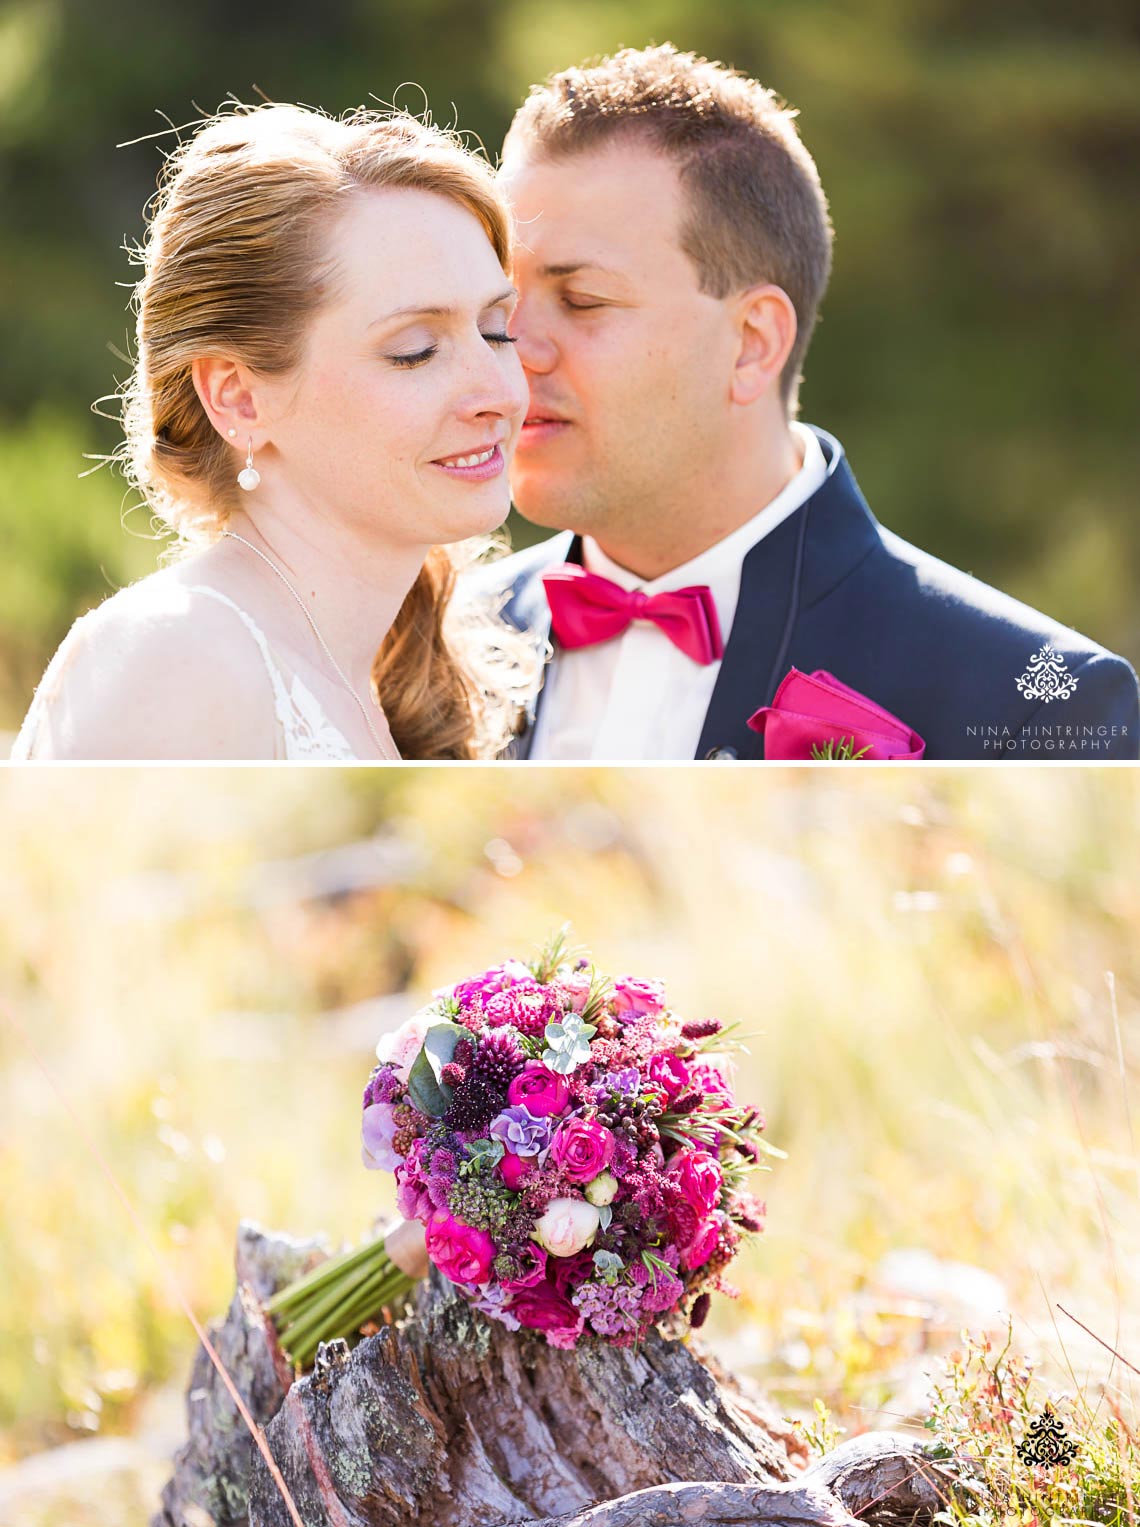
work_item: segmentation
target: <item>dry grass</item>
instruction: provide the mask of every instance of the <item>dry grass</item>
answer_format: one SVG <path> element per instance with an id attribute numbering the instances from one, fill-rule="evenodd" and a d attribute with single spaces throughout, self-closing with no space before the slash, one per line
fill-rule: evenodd
<path id="1" fill-rule="evenodd" d="M 766 1180 L 769 1230 L 739 1263 L 740 1300 L 722 1301 L 707 1331 L 722 1351 L 804 1415 L 820 1395 L 849 1432 L 920 1414 L 935 1356 L 955 1345 L 963 1324 L 1005 1329 L 999 1308 L 1012 1312 L 1014 1339 L 1060 1390 L 1132 1400 L 1132 1375 L 1056 1308 L 1059 1304 L 1140 1365 L 1140 1163 L 1134 1138 L 1140 980 L 1140 783 L 1129 770 L 1014 769 L 769 771 L 417 769 L 397 773 L 137 770 L 10 772 L 0 779 L 0 989 L 121 1179 L 202 1316 L 226 1301 L 238 1217 L 353 1239 L 391 1196 L 358 1166 L 357 1101 L 376 1033 L 437 985 L 532 946 L 566 918 L 608 967 L 664 977 L 681 1011 L 740 1020 L 757 1035 L 740 1070 L 739 1089 L 765 1106 L 769 1138 L 790 1154 Z M 186 1375 L 193 1337 L 156 1267 L 19 1039 L 0 1023 L 0 1213 L 0 1464 L 86 1434 L 139 1436 L 154 1396 Z M 348 890 L 360 864 L 328 858 L 332 849 L 378 834 L 372 885 Z M 146 1508 L 123 1503 L 91 1522 L 143 1523 Z"/>

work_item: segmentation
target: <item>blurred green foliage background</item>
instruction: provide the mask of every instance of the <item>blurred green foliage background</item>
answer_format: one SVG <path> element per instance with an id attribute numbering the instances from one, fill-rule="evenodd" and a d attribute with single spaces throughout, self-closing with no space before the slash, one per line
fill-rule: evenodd
<path id="1" fill-rule="evenodd" d="M 763 1107 L 769 1140 L 789 1155 L 757 1180 L 768 1227 L 734 1267 L 739 1300 L 718 1299 L 702 1338 L 798 1416 L 822 1396 L 850 1432 L 920 1417 L 932 1365 L 967 1328 L 993 1330 L 1040 1359 L 1059 1392 L 1128 1395 L 1137 1382 L 1077 1321 L 1140 1366 L 1140 1159 L 1134 1134 L 1140 1069 L 1140 782 L 1126 769 L 726 771 L 711 792 L 699 771 L 474 768 L 389 771 L 200 769 L 6 771 L 0 779 L 0 1519 L 17 1527 L 142 1527 L 179 1436 L 194 1335 L 58 1096 L 102 1151 L 203 1319 L 228 1304 L 237 1221 L 355 1241 L 393 1200 L 391 1179 L 359 1165 L 359 1105 L 376 1038 L 445 984 L 532 949 L 567 918 L 606 970 L 661 977 L 682 1014 L 736 1020 L 754 1037 L 736 1072 L 739 1093 Z"/>
<path id="2" fill-rule="evenodd" d="M 120 246 L 141 236 L 143 211 L 170 135 L 117 148 L 213 109 L 227 96 L 297 100 L 338 112 L 373 97 L 419 110 L 423 89 L 437 119 L 474 131 L 494 156 L 516 103 L 546 72 L 620 46 L 672 40 L 753 73 L 799 108 L 802 133 L 820 168 L 837 230 L 835 275 L 807 368 L 802 415 L 840 435 L 877 516 L 899 533 L 1140 661 L 1140 526 L 1135 507 L 1140 228 L 1140 21 L 1127 0 L 1011 0 L 997 7 L 974 0 L 718 0 L 714 6 L 689 0 L 351 0 L 197 1 L 192 5 L 74 0 L 2 0 L 0 17 L 0 489 L 0 729 L 18 722 L 45 662 L 75 614 L 155 563 L 146 510 L 134 512 L 108 469 L 78 481 L 85 454 L 112 450 L 117 429 L 87 409 L 125 377 L 131 329 L 126 287 L 136 276 Z"/>

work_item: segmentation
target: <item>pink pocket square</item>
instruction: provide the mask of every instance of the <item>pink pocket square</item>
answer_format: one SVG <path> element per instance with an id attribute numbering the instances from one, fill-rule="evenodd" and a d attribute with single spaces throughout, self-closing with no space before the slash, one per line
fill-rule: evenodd
<path id="1" fill-rule="evenodd" d="M 750 729 L 765 736 L 765 759 L 808 760 L 816 756 L 812 749 L 848 746 L 868 760 L 911 760 L 923 758 L 926 742 L 895 715 L 822 669 L 807 675 L 793 667 L 778 687 L 771 705 L 759 709 L 747 722 Z"/>

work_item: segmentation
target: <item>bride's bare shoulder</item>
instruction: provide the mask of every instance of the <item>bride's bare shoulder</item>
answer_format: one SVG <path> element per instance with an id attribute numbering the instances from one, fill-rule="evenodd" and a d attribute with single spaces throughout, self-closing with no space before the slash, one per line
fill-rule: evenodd
<path id="1" fill-rule="evenodd" d="M 189 585 L 170 568 L 119 592 L 75 623 L 57 657 L 58 673 L 44 675 L 51 692 L 45 696 L 51 757 L 65 759 L 242 759 L 274 757 L 276 738 L 275 707 L 266 656 L 253 627 L 230 600 L 204 585 Z"/>

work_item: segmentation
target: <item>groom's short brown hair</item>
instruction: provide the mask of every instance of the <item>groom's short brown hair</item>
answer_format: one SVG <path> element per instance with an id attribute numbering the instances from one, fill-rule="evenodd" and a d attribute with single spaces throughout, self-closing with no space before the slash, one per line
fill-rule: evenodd
<path id="1" fill-rule="evenodd" d="M 797 337 L 779 382 L 789 415 L 795 414 L 801 368 L 830 272 L 832 233 L 827 203 L 814 162 L 797 134 L 793 112 L 756 81 L 722 65 L 666 45 L 638 50 L 625 49 L 592 66 L 566 69 L 533 88 L 511 123 L 504 148 L 535 149 L 542 158 L 559 159 L 600 147 L 623 134 L 636 135 L 676 161 L 690 208 L 682 226 L 681 245 L 695 266 L 702 291 L 720 298 L 758 283 L 775 283 L 787 293 L 797 312 Z"/>

